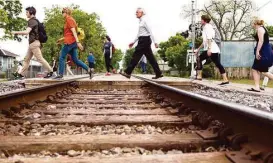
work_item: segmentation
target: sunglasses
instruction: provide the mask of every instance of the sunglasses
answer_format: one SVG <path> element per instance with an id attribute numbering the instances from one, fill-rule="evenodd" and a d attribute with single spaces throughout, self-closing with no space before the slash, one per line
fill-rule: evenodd
<path id="1" fill-rule="evenodd" d="M 64 11 L 62 11 L 62 14 L 67 13 Z"/>

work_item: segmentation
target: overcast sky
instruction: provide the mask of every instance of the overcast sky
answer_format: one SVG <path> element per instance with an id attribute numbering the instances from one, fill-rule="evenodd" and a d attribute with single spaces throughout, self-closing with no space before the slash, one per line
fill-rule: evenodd
<path id="1" fill-rule="evenodd" d="M 52 5 L 57 4 L 63 6 L 68 6 L 73 3 L 79 5 L 81 9 L 89 13 L 94 12 L 98 14 L 103 25 L 112 39 L 116 47 L 126 51 L 129 43 L 133 41 L 137 34 L 138 20 L 135 16 L 135 11 L 137 7 L 142 7 L 146 10 L 148 19 L 150 20 L 151 28 L 156 38 L 157 42 L 165 41 L 172 35 L 183 30 L 187 29 L 190 22 L 190 20 L 184 20 L 180 13 L 184 4 L 190 4 L 192 0 L 42 0 L 21 0 L 24 9 L 28 6 L 34 6 L 37 10 L 37 18 L 42 21 L 45 17 L 44 12 L 44 8 L 51 8 Z M 26 40 L 20 43 L 10 41 L 0 42 L 0 46 L 3 48 L 20 55 L 23 57 L 26 53 L 28 44 Z M 273 4 L 272 2 L 258 12 L 259 17 L 263 18 L 269 25 L 273 25 L 272 10 Z M 261 6 L 269 0 L 254 0 L 257 4 L 257 6 Z M 200 8 L 206 0 L 198 0 L 198 7 Z"/>

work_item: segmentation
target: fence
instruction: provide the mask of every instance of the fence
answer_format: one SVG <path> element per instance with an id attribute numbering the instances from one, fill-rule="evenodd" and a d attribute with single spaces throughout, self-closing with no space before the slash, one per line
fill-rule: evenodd
<path id="1" fill-rule="evenodd" d="M 254 58 L 254 48 L 256 44 L 256 42 L 252 41 L 225 41 L 221 43 L 221 63 L 222 63 L 224 67 L 229 67 L 229 68 L 233 67 L 248 68 L 252 66 Z"/>

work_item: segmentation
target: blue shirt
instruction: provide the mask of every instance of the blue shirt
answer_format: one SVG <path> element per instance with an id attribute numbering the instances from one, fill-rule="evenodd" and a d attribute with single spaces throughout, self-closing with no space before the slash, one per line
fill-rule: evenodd
<path id="1" fill-rule="evenodd" d="M 111 50 L 112 46 L 112 43 L 110 42 L 106 42 L 104 45 L 104 53 L 111 53 L 111 52 L 112 48 Z"/>
<path id="2" fill-rule="evenodd" d="M 89 55 L 88 58 L 88 62 L 90 63 L 94 63 L 95 61 L 95 59 L 93 55 Z"/>

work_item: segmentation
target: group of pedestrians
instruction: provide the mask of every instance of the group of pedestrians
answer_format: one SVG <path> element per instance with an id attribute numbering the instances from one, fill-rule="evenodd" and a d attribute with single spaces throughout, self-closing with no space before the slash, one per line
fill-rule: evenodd
<path id="1" fill-rule="evenodd" d="M 45 77 L 50 79 L 53 75 L 55 79 L 62 79 L 64 74 L 65 61 L 68 53 L 73 63 L 82 68 L 92 76 L 95 65 L 95 59 L 93 54 L 91 51 L 88 57 L 89 67 L 85 63 L 78 59 L 78 49 L 83 50 L 83 47 L 78 37 L 77 32 L 78 27 L 75 19 L 71 16 L 72 12 L 70 8 L 63 8 L 62 13 L 65 20 L 64 29 L 64 37 L 58 40 L 56 44 L 64 44 L 59 58 L 59 74 L 55 75 L 56 69 L 56 59 L 52 68 L 43 57 L 40 49 L 41 45 L 39 38 L 39 33 L 40 23 L 35 17 L 36 11 L 34 7 L 28 7 L 26 10 L 26 15 L 28 19 L 28 25 L 26 31 L 19 31 L 11 32 L 14 34 L 29 35 L 29 48 L 24 60 L 23 67 L 19 70 L 18 75 L 19 77 L 23 77 L 26 70 L 28 69 L 30 60 L 33 56 L 49 71 Z M 136 11 L 136 16 L 139 20 L 139 27 L 137 37 L 133 42 L 129 44 L 129 48 L 132 48 L 136 42 L 138 42 L 128 67 L 122 72 L 121 70 L 120 74 L 128 78 L 130 78 L 133 71 L 137 64 L 140 63 L 144 74 L 148 71 L 146 69 L 147 59 L 155 72 L 155 77 L 152 79 L 157 79 L 163 77 L 162 73 L 151 48 L 152 41 L 157 49 L 158 45 L 153 35 L 148 22 L 145 16 L 145 12 L 143 8 L 138 8 Z M 253 26 L 256 31 L 255 39 L 257 42 L 254 52 L 255 58 L 252 68 L 252 72 L 255 84 L 255 88 L 247 89 L 250 91 L 258 92 L 265 89 L 263 88 L 267 85 L 268 79 L 273 79 L 273 66 L 272 68 L 273 59 L 272 48 L 269 43 L 269 35 L 267 30 L 264 26 L 263 20 L 255 20 Z M 210 23 L 211 19 L 208 15 L 201 15 L 202 33 L 202 37 L 203 41 L 201 45 L 197 50 L 195 54 L 197 57 L 197 73 L 196 80 L 202 80 L 202 61 L 210 58 L 219 70 L 222 76 L 223 80 L 219 85 L 225 85 L 230 83 L 227 77 L 226 72 L 220 61 L 220 49 L 215 40 L 215 30 Z M 110 37 L 106 35 L 103 51 L 107 71 L 105 75 L 108 76 L 112 73 L 116 73 L 116 69 L 112 66 L 111 61 L 115 49 Z M 266 76 L 262 88 L 259 84 L 261 74 Z M 200 49 L 203 49 L 202 53 L 199 56 Z M 69 66 L 66 67 L 70 70 Z"/>

